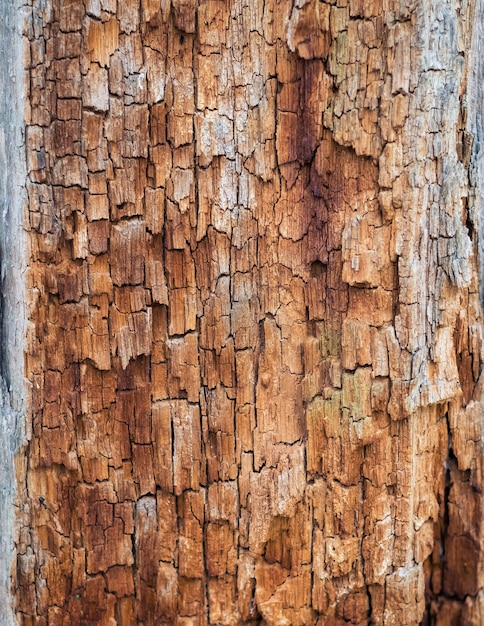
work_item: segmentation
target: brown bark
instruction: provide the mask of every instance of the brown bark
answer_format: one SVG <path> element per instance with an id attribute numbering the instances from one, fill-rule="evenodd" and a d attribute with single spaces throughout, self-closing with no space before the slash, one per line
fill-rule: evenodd
<path id="1" fill-rule="evenodd" d="M 321 624 L 480 624 L 482 584 L 481 312 L 477 255 L 477 210 L 469 174 L 475 161 L 465 106 L 474 3 L 385 0 L 291 1 L 196 0 L 52 0 L 33 4 L 25 26 L 29 90 L 26 129 L 28 177 L 28 340 L 26 364 L 32 433 L 18 468 L 19 502 L 15 596 L 18 621 L 26 625 L 124 624 Z"/>

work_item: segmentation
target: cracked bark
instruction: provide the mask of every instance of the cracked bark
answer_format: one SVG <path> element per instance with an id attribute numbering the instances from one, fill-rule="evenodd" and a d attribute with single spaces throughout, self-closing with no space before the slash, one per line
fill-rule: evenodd
<path id="1" fill-rule="evenodd" d="M 261 1 L 51 0 L 25 4 L 23 44 L 28 99 L 25 113 L 27 228 L 26 445 L 17 455 L 16 569 L 11 579 L 16 620 L 23 625 L 236 624 L 482 624 L 482 321 L 479 256 L 481 193 L 481 61 L 477 36 L 484 22 L 481 5 L 474 2 L 415 0 Z"/>

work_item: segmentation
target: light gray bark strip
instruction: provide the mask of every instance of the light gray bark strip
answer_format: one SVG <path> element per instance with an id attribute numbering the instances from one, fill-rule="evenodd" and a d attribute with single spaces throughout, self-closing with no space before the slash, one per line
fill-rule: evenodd
<path id="1" fill-rule="evenodd" d="M 479 233 L 479 247 L 481 274 L 480 288 L 481 292 L 481 302 L 484 302 L 484 252 L 482 248 L 484 244 L 484 158 L 484 60 L 483 53 L 484 31 L 484 0 L 476 0 L 475 17 L 473 31 L 473 42 L 470 60 L 470 68 L 468 94 L 468 129 L 473 141 L 472 146 L 472 156 L 470 170 L 470 208 L 473 221 L 478 225 Z"/>
<path id="2" fill-rule="evenodd" d="M 24 116 L 25 100 L 22 27 L 25 7 L 17 0 L 0 0 L 0 238 L 0 437 L 0 624 L 8 626 L 16 622 L 12 608 L 11 587 L 12 564 L 14 559 L 16 476 L 13 457 L 24 441 L 25 423 L 25 401 L 24 360 L 26 323 L 25 306 L 26 245 L 23 224 L 26 173 L 24 139 L 25 120 Z"/>

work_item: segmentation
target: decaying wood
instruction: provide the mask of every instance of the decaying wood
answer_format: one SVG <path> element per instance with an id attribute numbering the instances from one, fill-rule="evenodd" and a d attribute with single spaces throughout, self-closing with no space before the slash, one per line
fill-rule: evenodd
<path id="1" fill-rule="evenodd" d="M 54 0 L 31 3 L 24 36 L 29 80 L 27 120 L 29 295 L 27 363 L 32 425 L 17 541 L 16 610 L 24 625 L 129 624 L 289 624 L 482 624 L 482 409 L 480 391 L 482 337 L 475 181 L 468 179 L 479 148 L 468 121 L 467 102 L 474 3 L 445 0 L 297 0 L 121 0 Z"/>

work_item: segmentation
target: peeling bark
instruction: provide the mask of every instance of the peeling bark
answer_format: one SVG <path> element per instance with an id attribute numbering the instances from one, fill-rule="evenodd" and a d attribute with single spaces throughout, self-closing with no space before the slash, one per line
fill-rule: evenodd
<path id="1" fill-rule="evenodd" d="M 473 2 L 420 0 L 256 1 L 54 0 L 29 4 L 23 30 L 29 89 L 25 117 L 27 181 L 28 326 L 26 356 L 29 449 L 18 455 L 19 508 L 14 587 L 16 617 L 21 624 L 225 624 L 470 624 L 482 624 L 482 322 L 479 244 L 482 179 L 479 45 L 471 38 L 483 28 L 482 6 Z"/>

